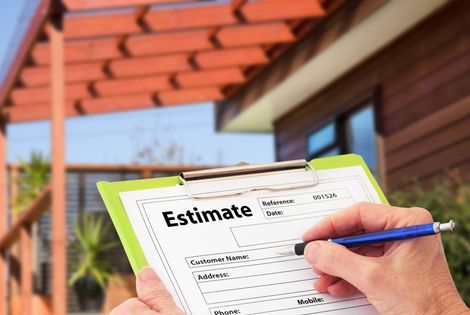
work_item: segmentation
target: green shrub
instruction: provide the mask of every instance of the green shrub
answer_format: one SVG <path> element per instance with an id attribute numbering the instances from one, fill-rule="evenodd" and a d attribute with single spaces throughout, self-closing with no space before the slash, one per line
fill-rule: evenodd
<path id="1" fill-rule="evenodd" d="M 423 188 L 419 183 L 414 182 L 405 189 L 392 192 L 389 195 L 389 200 L 391 204 L 404 207 L 418 206 L 428 209 L 433 215 L 434 221 L 445 222 L 451 219 L 455 220 L 457 224 L 457 231 L 454 233 L 442 233 L 442 239 L 447 259 L 453 278 L 460 293 L 466 304 L 470 306 L 470 181 L 461 179 L 459 173 L 455 170 L 447 174 L 444 178 L 437 181 L 429 187 Z"/>
<path id="2" fill-rule="evenodd" d="M 14 210 L 16 213 L 20 213 L 27 209 L 42 191 L 45 186 L 50 182 L 50 164 L 49 159 L 40 152 L 36 152 L 32 151 L 29 162 L 27 162 L 20 160 L 21 171 L 19 172 L 18 177 L 13 179 L 19 187 L 19 193 L 14 203 Z"/>
<path id="3" fill-rule="evenodd" d="M 103 291 L 106 289 L 106 284 L 108 280 L 113 274 L 112 261 L 103 257 L 107 251 L 118 246 L 118 242 L 109 241 L 108 238 L 110 232 L 111 226 L 103 217 L 90 214 L 84 214 L 82 222 L 77 221 L 74 226 L 75 240 L 71 243 L 72 248 L 78 253 L 78 257 L 72 261 L 72 267 L 73 273 L 69 279 L 69 285 L 74 285 L 80 279 L 86 277 L 90 277 L 100 286 Z"/>

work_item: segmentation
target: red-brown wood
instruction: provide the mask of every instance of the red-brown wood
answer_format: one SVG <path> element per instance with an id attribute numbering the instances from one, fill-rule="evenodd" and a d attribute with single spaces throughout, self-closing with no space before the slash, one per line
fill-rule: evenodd
<path id="1" fill-rule="evenodd" d="M 20 236 L 20 230 L 26 225 L 30 225 L 37 221 L 44 213 L 50 209 L 51 203 L 51 186 L 49 185 L 44 188 L 43 190 L 31 204 L 28 208 L 23 211 L 12 223 L 9 229 L 0 235 L 0 251 L 5 251 L 9 249 L 19 240 Z"/>
<path id="2" fill-rule="evenodd" d="M 66 38 L 74 39 L 77 38 L 86 38 L 100 36 L 123 34 L 133 33 L 141 31 L 141 27 L 137 23 L 133 12 L 127 13 L 117 13 L 93 15 L 89 15 L 67 16 L 64 21 L 64 34 Z"/>
<path id="3" fill-rule="evenodd" d="M 32 263 L 32 242 L 31 229 L 30 225 L 23 225 L 20 230 L 21 262 L 21 280 L 20 284 L 21 298 L 21 315 L 29 315 L 33 314 L 33 277 L 32 272 L 33 268 Z"/>
<path id="4" fill-rule="evenodd" d="M 152 97 L 151 92 L 146 94 L 140 94 L 121 96 L 110 97 L 106 97 L 94 99 L 89 99 L 81 101 L 81 106 L 83 110 L 86 114 L 92 114 L 107 113 L 117 111 L 122 111 L 139 109 L 150 108 L 155 106 L 155 102 Z"/>
<path id="5" fill-rule="evenodd" d="M 233 67 L 238 67 L 252 79 L 252 66 L 260 66 L 271 62 L 263 50 L 269 50 L 274 45 L 295 41 L 295 35 L 290 31 L 302 23 L 300 19 L 318 17 L 324 13 L 316 0 L 294 0 L 290 2 L 275 0 L 254 1 L 238 0 L 227 3 L 197 3 L 191 0 L 98 0 L 94 1 L 64 0 L 64 7 L 70 11 L 92 11 L 63 15 L 64 27 L 64 38 L 68 39 L 64 45 L 64 60 L 66 64 L 65 78 L 67 85 L 67 100 L 81 101 L 86 100 L 85 105 L 95 104 L 96 100 L 89 98 L 177 88 L 180 79 L 182 87 L 217 86 L 227 92 L 229 88 L 235 88 L 247 80 L 231 73 L 227 78 L 215 77 L 211 79 L 196 71 Z M 50 43 L 45 41 L 46 36 L 41 36 L 34 46 L 25 69 L 17 74 L 20 80 L 10 100 L 13 107 L 7 110 L 10 122 L 50 117 L 50 109 L 45 109 L 42 104 L 50 101 L 45 90 L 52 78 L 48 67 L 52 59 Z M 172 87 L 160 82 L 153 87 L 148 86 L 145 77 L 160 74 L 170 74 Z M 78 102 L 66 108 L 67 115 L 84 114 L 83 106 Z M 121 82 L 128 83 L 125 87 L 117 81 L 101 81 L 112 79 L 127 80 L 131 78 L 144 78 L 140 88 L 135 80 Z M 29 105 L 21 110 L 15 107 L 19 105 Z M 198 84 L 193 80 L 199 76 L 202 80 Z M 238 48 L 218 51 L 223 47 Z M 122 10 L 112 10 L 120 7 L 129 7 Z M 33 112 L 23 113 L 28 108 Z M 171 6 L 157 6 L 171 3 Z M 35 36 L 41 35 L 37 29 Z M 158 95 L 153 97 L 158 103 Z M 38 104 L 31 108 L 30 104 Z"/>
<path id="6" fill-rule="evenodd" d="M 64 38 L 62 30 L 56 27 L 50 23 L 48 29 L 49 36 L 51 43 L 51 109 L 51 137 L 52 155 L 51 159 L 52 173 L 52 231 L 51 236 L 52 258 L 52 267 L 53 271 L 52 276 L 53 310 L 54 315 L 66 315 L 67 311 L 67 255 L 66 250 L 67 246 L 66 221 L 66 182 L 65 159 L 65 119 L 66 115 L 65 108 L 65 78 Z M 86 77 L 86 72 L 82 74 Z"/>
<path id="7" fill-rule="evenodd" d="M 159 54 L 181 52 L 191 51 L 203 49 L 209 49 L 213 47 L 209 39 L 209 35 L 207 30 L 193 30 L 189 31 L 184 31 L 163 33 L 159 34 L 131 35 L 125 45 L 132 55 L 140 56 L 142 55 Z"/>
<path id="8" fill-rule="evenodd" d="M 188 62 L 189 54 L 175 54 L 173 55 L 168 55 L 152 57 L 131 58 L 127 59 L 120 59 L 111 61 L 109 68 L 113 75 L 117 77 L 133 77 L 154 74 L 164 74 L 174 72 L 178 72 L 191 70 L 192 68 Z"/>
<path id="9" fill-rule="evenodd" d="M 229 68 L 212 70 L 208 70 L 192 72 L 184 73 L 176 75 L 176 80 L 179 85 L 180 86 L 185 88 L 190 87 L 196 87 L 207 86 L 231 84 L 241 83 L 245 82 L 245 78 L 242 72 L 239 68 L 233 67 L 234 68 Z"/>
<path id="10" fill-rule="evenodd" d="M 217 88 L 212 87 L 210 88 L 188 89 L 169 91 L 160 92 L 158 96 L 161 104 L 166 105 L 187 104 L 199 102 L 214 101 L 222 100 L 224 97 L 220 90 Z"/>
<path id="11" fill-rule="evenodd" d="M 185 2 L 189 2 L 192 0 L 64 0 L 63 2 L 68 11 L 72 11 L 95 10 L 115 8 L 116 7 L 128 7 L 144 5 L 161 4 L 181 3 Z"/>
<path id="12" fill-rule="evenodd" d="M 16 106 L 8 107 L 7 112 L 8 123 L 15 123 L 32 121 L 50 119 L 51 117 L 51 107 L 50 103 L 43 103 L 41 104 L 28 104 Z M 75 116 L 80 114 L 76 109 L 75 102 L 69 101 L 66 104 L 66 112 L 68 117 Z"/>
<path id="13" fill-rule="evenodd" d="M 8 100 L 10 92 L 13 89 L 19 75 L 27 60 L 29 54 L 40 32 L 51 5 L 52 0 L 40 0 L 33 15 L 30 20 L 28 28 L 25 30 L 24 37 L 16 51 L 16 55 L 5 74 L 0 85 L 0 112 Z"/>
<path id="14" fill-rule="evenodd" d="M 105 79 L 105 74 L 103 71 L 103 64 L 98 62 L 94 62 L 92 63 L 88 63 L 72 65 L 67 65 L 65 69 L 65 82 L 70 83 L 85 82 L 91 80 Z M 51 80 L 51 75 L 49 67 L 26 67 L 22 73 L 21 81 L 24 85 L 29 87 L 38 86 L 47 86 Z"/>
<path id="15" fill-rule="evenodd" d="M 271 23 L 254 25 L 232 26 L 223 27 L 217 34 L 217 40 L 225 47 L 230 47 L 265 44 L 291 42 L 295 40 L 294 36 L 287 25 L 282 22 L 277 22 L 275 23 Z"/>
<path id="16" fill-rule="evenodd" d="M 8 195 L 8 180 L 7 157 L 7 144 L 6 121 L 0 117 L 0 235 L 3 235 L 7 231 Z M 7 265 L 4 251 L 0 251 L 0 313 L 6 314 L 7 289 L 6 284 L 7 277 L 6 270 Z"/>
<path id="17" fill-rule="evenodd" d="M 145 17 L 145 21 L 152 31 L 165 31 L 178 29 L 197 28 L 201 27 L 225 25 L 238 23 L 232 12 L 231 8 L 229 4 L 217 4 L 215 5 L 208 5 L 197 7 L 188 7 L 172 9 L 151 10 Z"/>
<path id="18" fill-rule="evenodd" d="M 148 92 L 155 92 L 157 91 L 171 89 L 172 87 L 169 76 L 165 75 L 158 75 L 160 76 L 139 77 L 141 78 L 127 79 L 111 80 L 96 82 L 94 87 L 100 96 L 109 96 L 130 94 Z"/>
<path id="19" fill-rule="evenodd" d="M 98 39 L 87 39 L 74 41 L 70 41 L 65 44 L 65 60 L 67 63 L 78 62 L 89 62 L 114 58 L 119 58 L 123 56 L 123 52 L 118 49 L 116 38 L 100 38 Z M 48 65 L 50 62 L 50 48 L 48 43 L 37 43 L 31 54 L 33 62 L 39 65 Z"/>
<path id="20" fill-rule="evenodd" d="M 250 2 L 244 5 L 241 10 L 244 17 L 250 22 L 269 21 L 283 19 L 288 19 L 312 17 L 322 17 L 325 13 L 321 5 L 315 0 L 291 0 L 287 1 L 281 0 L 264 0 L 262 1 Z"/>
<path id="21" fill-rule="evenodd" d="M 246 48 L 239 48 L 209 51 L 197 53 L 195 57 L 195 60 L 199 67 L 203 69 L 220 68 L 234 66 L 259 65 L 268 63 L 270 61 L 261 47 L 248 47 Z"/>
<path id="22" fill-rule="evenodd" d="M 13 91 L 11 97 L 12 103 L 16 105 L 31 104 L 41 104 L 50 102 L 50 87 L 39 87 L 37 88 L 18 88 Z M 75 84 L 70 84 L 66 86 L 66 100 L 72 100 L 86 98 L 90 97 L 89 89 L 88 88 L 88 84 L 84 83 L 77 83 Z"/>

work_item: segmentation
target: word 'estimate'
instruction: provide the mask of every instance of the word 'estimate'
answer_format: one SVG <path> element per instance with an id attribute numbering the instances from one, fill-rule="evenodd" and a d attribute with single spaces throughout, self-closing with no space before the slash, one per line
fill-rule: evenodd
<path id="1" fill-rule="evenodd" d="M 190 224 L 195 224 L 218 221 L 225 220 L 229 220 L 238 218 L 249 217 L 253 216 L 252 210 L 248 206 L 244 206 L 238 207 L 232 204 L 231 208 L 223 208 L 219 210 L 216 209 L 212 210 L 203 210 L 199 211 L 195 206 L 192 210 L 187 210 L 186 212 L 177 214 L 175 215 L 173 211 L 169 211 L 161 212 L 168 227 L 184 226 Z"/>

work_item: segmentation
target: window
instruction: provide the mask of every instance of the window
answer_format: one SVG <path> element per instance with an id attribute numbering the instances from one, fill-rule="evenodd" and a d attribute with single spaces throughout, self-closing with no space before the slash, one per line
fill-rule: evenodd
<path id="1" fill-rule="evenodd" d="M 337 116 L 331 121 L 313 131 L 308 137 L 307 141 L 308 159 L 350 153 L 355 153 L 362 156 L 376 178 L 378 173 L 378 164 L 376 147 L 375 116 L 374 108 L 371 104 L 355 110 L 344 113 Z"/>

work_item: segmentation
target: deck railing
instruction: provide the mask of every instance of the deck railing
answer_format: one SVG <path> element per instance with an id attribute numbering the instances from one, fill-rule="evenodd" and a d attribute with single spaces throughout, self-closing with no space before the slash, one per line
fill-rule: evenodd
<path id="1" fill-rule="evenodd" d="M 7 314 L 16 315 L 52 315 L 51 299 L 56 292 L 49 296 L 40 297 L 34 294 L 33 282 L 35 253 L 36 251 L 34 239 L 37 235 L 32 232 L 34 225 L 40 221 L 44 214 L 50 210 L 53 193 L 52 185 L 48 185 L 27 208 L 17 215 L 11 210 L 7 213 L 1 213 L 8 218 L 1 218 L 9 223 L 5 232 L 0 237 L 0 253 L 5 259 L 8 269 L 7 282 L 1 283 L 7 293 L 7 301 L 1 301 L 2 306 L 6 308 Z M 75 176 L 74 185 L 79 189 L 71 190 L 73 195 L 77 190 L 79 202 L 74 206 L 83 210 L 87 196 L 87 191 L 90 191 L 90 184 L 86 187 L 86 176 L 94 176 L 91 178 L 98 178 L 103 175 L 114 175 L 118 180 L 144 178 L 150 178 L 156 176 L 175 175 L 181 172 L 209 167 L 193 166 L 143 165 L 132 164 L 128 165 L 91 164 L 71 164 L 66 167 L 69 177 Z M 21 165 L 8 165 L 10 177 L 9 183 L 10 201 L 9 208 L 13 209 L 14 205 L 12 201 L 16 200 L 19 190 L 18 183 L 15 179 L 21 170 Z M 67 231 L 67 225 L 63 228 Z"/>

